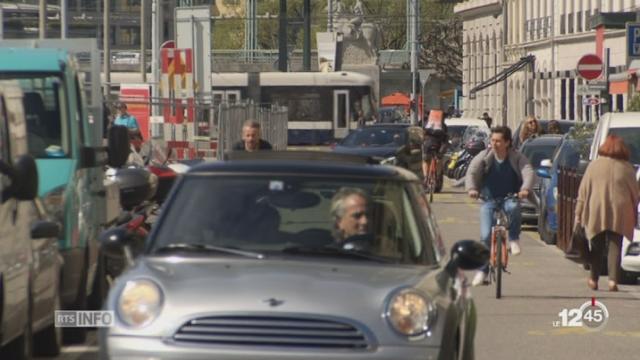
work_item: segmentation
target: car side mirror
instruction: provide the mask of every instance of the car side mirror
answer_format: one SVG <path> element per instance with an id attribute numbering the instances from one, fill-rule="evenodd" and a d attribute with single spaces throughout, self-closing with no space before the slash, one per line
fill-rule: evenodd
<path id="1" fill-rule="evenodd" d="M 9 177 L 11 184 L 8 188 L 3 191 L 2 197 L 3 199 L 13 197 L 19 200 L 32 200 L 37 196 L 38 190 L 38 173 L 35 161 L 30 155 L 22 155 L 15 160 L 12 166 L 0 160 L 0 172 Z"/>
<path id="2" fill-rule="evenodd" d="M 108 138 L 108 145 L 107 149 L 108 153 L 108 165 L 117 168 L 123 166 L 127 161 L 130 150 L 129 130 L 124 126 L 118 126 L 114 125 L 109 129 Z"/>
<path id="3" fill-rule="evenodd" d="M 462 240 L 455 243 L 452 248 L 449 263 L 445 266 L 450 275 L 453 276 L 456 274 L 458 269 L 467 270 L 473 270 L 478 269 L 486 265 L 489 259 L 489 251 L 485 245 L 475 240 Z"/>
<path id="4" fill-rule="evenodd" d="M 551 176 L 549 172 L 549 168 L 547 168 L 541 167 L 536 170 L 537 177 L 538 176 L 542 178 L 551 178 Z"/>
<path id="5" fill-rule="evenodd" d="M 59 223 L 50 221 L 37 221 L 31 228 L 31 239 L 55 238 L 59 238 L 61 231 L 61 227 Z"/>
<path id="6" fill-rule="evenodd" d="M 100 243 L 101 249 L 106 255 L 114 257 L 120 257 L 124 253 L 126 261 L 129 267 L 134 264 L 133 255 L 131 250 L 131 246 L 133 242 L 133 238 L 127 230 L 121 227 L 115 227 L 117 228 L 110 229 L 104 232 L 100 235 Z"/>
<path id="7" fill-rule="evenodd" d="M 541 161 L 540 166 L 541 167 L 550 168 L 552 167 L 552 163 L 550 159 L 545 159 Z"/>

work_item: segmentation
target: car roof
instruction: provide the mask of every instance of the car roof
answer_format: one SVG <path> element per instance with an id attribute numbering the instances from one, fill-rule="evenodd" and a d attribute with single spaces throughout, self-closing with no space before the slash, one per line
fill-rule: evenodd
<path id="1" fill-rule="evenodd" d="M 445 122 L 447 126 L 452 126 L 461 125 L 472 126 L 487 127 L 487 125 L 485 121 L 480 119 L 470 118 L 446 118 Z"/>
<path id="2" fill-rule="evenodd" d="M 187 176 L 192 175 L 219 174 L 223 173 L 230 174 L 234 173 L 241 174 L 250 173 L 256 175 L 288 175 L 337 177 L 351 178 L 355 177 L 368 178 L 377 178 L 390 180 L 409 181 L 417 180 L 416 175 L 409 171 L 401 168 L 377 164 L 375 160 L 367 157 L 316 151 L 264 151 L 251 153 L 240 151 L 242 152 L 230 152 L 226 154 L 226 160 L 206 162 L 195 166 L 187 172 Z"/>
<path id="3" fill-rule="evenodd" d="M 563 138 L 563 134 L 547 134 L 543 135 L 530 139 L 526 140 L 522 145 L 523 147 L 528 146 L 552 145 L 556 145 L 561 142 Z"/>
<path id="4" fill-rule="evenodd" d="M 624 113 L 617 113 L 609 114 L 608 119 L 609 122 L 608 125 L 609 128 L 635 128 L 640 127 L 640 113 L 634 112 L 626 112 Z"/>

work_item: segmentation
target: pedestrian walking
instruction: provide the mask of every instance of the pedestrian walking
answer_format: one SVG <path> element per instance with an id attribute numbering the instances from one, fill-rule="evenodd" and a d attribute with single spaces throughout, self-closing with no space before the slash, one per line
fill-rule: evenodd
<path id="1" fill-rule="evenodd" d="M 118 114 L 114 121 L 113 120 L 113 125 L 124 126 L 129 130 L 129 136 L 131 140 L 142 140 L 142 136 L 141 134 L 139 125 L 136 118 L 132 115 L 128 113 L 128 106 L 123 102 L 119 102 L 116 107 Z"/>
<path id="2" fill-rule="evenodd" d="M 559 122 L 556 120 L 551 120 L 547 125 L 547 129 L 546 133 L 549 134 L 562 134 L 562 131 Z"/>
<path id="3" fill-rule="evenodd" d="M 592 290 L 597 290 L 605 246 L 608 241 L 608 260 L 609 291 L 618 291 L 617 285 L 621 270 L 621 249 L 623 236 L 632 239 L 637 218 L 638 192 L 638 184 L 633 167 L 629 161 L 630 151 L 619 136 L 609 135 L 598 151 L 599 157 L 588 165 L 579 188 L 575 214 L 575 223 L 584 227 L 586 237 L 590 240 L 591 250 L 589 260 L 591 267 L 588 285 Z"/>
<path id="4" fill-rule="evenodd" d="M 487 112 L 484 112 L 480 119 L 485 121 L 487 125 L 487 127 L 491 128 L 492 127 L 492 123 L 493 119 L 491 118 Z"/>

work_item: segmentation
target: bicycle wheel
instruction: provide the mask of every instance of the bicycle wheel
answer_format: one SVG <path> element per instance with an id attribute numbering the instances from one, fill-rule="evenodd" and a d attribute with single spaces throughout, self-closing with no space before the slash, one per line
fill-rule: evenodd
<path id="1" fill-rule="evenodd" d="M 503 270 L 503 244 L 505 239 L 504 235 L 502 231 L 498 231 L 495 238 L 496 242 L 496 247 L 495 245 L 496 253 L 496 298 L 499 299 L 501 298 L 502 274 Z"/>

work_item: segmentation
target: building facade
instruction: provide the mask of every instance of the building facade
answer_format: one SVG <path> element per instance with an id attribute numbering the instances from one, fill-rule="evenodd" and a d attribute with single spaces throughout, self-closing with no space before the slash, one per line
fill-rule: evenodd
<path id="1" fill-rule="evenodd" d="M 535 55 L 535 63 L 507 77 L 506 120 L 503 114 L 503 100 L 504 84 L 503 80 L 476 93 L 475 99 L 465 98 L 463 109 L 466 116 L 477 116 L 487 111 L 498 123 L 515 126 L 530 114 L 542 119 L 561 119 L 591 121 L 597 119 L 600 111 L 600 105 L 583 105 L 585 98 L 600 96 L 584 89 L 587 82 L 578 76 L 576 70 L 577 62 L 583 55 L 596 53 L 596 31 L 591 28 L 591 18 L 600 13 L 636 11 L 640 6 L 640 0 L 468 0 L 457 5 L 455 11 L 463 20 L 463 95 L 467 96 L 470 90 L 486 81 L 527 55 Z M 610 66 L 622 70 L 626 67 L 625 30 L 605 30 L 603 47 L 610 49 Z M 624 111 L 627 100 L 625 93 L 612 88 L 611 93 L 605 101 L 609 101 L 612 111 Z"/>

